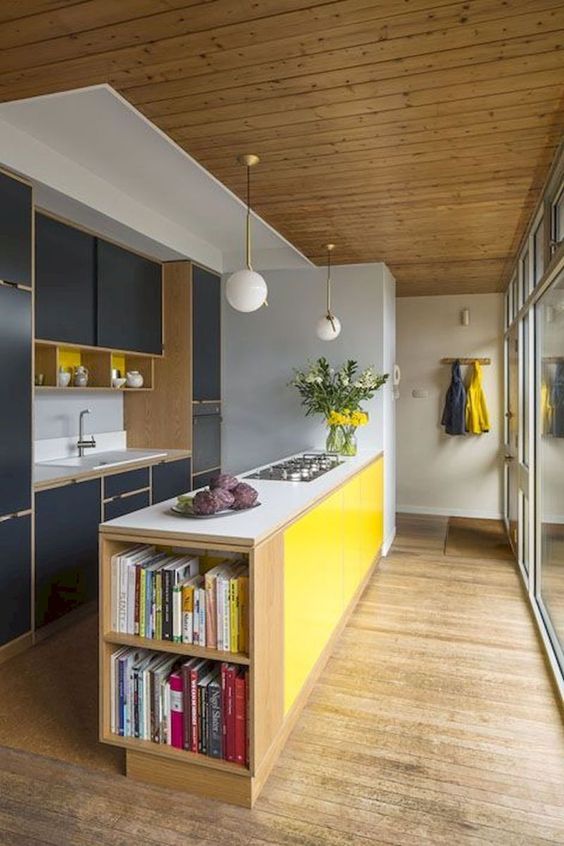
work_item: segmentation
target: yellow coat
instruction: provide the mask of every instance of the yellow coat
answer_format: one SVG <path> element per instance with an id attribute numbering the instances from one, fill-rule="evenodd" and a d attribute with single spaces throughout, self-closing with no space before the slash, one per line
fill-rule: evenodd
<path id="1" fill-rule="evenodd" d="M 489 415 L 482 384 L 482 372 L 480 363 L 474 361 L 472 376 L 467 391 L 466 418 L 466 428 L 469 433 L 477 434 L 481 434 L 489 431 L 490 427 Z"/>

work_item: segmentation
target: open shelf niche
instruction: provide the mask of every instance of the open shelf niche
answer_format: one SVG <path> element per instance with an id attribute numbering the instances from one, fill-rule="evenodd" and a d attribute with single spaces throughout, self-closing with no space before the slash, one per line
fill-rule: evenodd
<path id="1" fill-rule="evenodd" d="M 71 345 L 48 341 L 36 340 L 34 345 L 35 353 L 35 369 L 36 379 L 39 374 L 43 375 L 43 383 L 36 386 L 36 390 L 56 390 L 61 391 L 94 390 L 121 391 L 134 393 L 152 391 L 154 387 L 154 357 L 133 352 L 111 350 L 106 348 Z M 129 371 L 140 371 L 144 380 L 143 388 L 113 388 L 111 373 L 115 369 L 119 370 L 123 377 Z M 85 366 L 89 373 L 89 381 L 86 387 L 77 387 L 72 384 L 72 374 L 76 366 Z M 71 383 L 66 387 L 59 386 L 57 382 L 58 372 L 62 368 L 71 374 Z"/>

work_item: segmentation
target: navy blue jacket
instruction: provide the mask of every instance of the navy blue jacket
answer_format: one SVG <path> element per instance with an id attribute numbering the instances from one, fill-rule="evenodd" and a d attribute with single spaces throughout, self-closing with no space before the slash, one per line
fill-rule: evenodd
<path id="1" fill-rule="evenodd" d="M 466 432 L 465 417 L 466 403 L 466 390 L 462 380 L 459 360 L 452 365 L 452 376 L 450 385 L 447 392 L 441 423 L 445 428 L 446 433 L 450 435 L 464 435 Z"/>

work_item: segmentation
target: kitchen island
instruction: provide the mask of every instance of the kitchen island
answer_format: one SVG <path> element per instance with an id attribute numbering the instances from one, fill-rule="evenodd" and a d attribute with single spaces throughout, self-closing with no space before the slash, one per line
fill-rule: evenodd
<path id="1" fill-rule="evenodd" d="M 102 524 L 100 531 L 100 739 L 126 749 L 126 774 L 132 778 L 248 806 L 254 803 L 338 637 L 379 559 L 383 536 L 383 453 L 369 449 L 335 467 L 312 481 L 247 480 L 258 490 L 259 508 L 204 520 L 190 519 L 170 512 L 174 499 Z M 247 737 L 248 757 L 246 765 L 134 737 L 124 737 L 112 731 L 112 654 L 124 647 L 137 647 L 187 658 L 198 657 L 239 666 L 248 679 Z M 248 647 L 242 652 L 226 652 L 195 644 L 141 637 L 112 630 L 112 558 L 139 544 L 151 544 L 158 550 L 186 551 L 203 557 L 236 556 L 249 564 Z"/>

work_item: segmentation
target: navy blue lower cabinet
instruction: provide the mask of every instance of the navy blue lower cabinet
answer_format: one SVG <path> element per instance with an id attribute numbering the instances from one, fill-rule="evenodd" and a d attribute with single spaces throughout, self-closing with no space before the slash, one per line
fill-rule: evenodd
<path id="1" fill-rule="evenodd" d="M 111 520 L 120 517 L 146 507 L 150 505 L 150 491 L 146 490 L 127 496 L 120 496 L 108 502 L 104 503 L 104 520 Z"/>
<path id="2" fill-rule="evenodd" d="M 31 627 L 31 515 L 0 521 L 0 646 L 30 631 Z"/>
<path id="3" fill-rule="evenodd" d="M 152 502 L 155 504 L 170 499 L 188 491 L 191 489 L 191 463 L 190 459 L 183 459 L 175 461 L 165 462 L 159 464 L 155 464 L 152 469 Z"/>
<path id="4" fill-rule="evenodd" d="M 104 487 L 104 498 L 107 499 L 127 493 L 144 489 L 150 487 L 150 472 L 149 467 L 145 467 L 124 472 L 106 476 L 103 481 Z"/>
<path id="5" fill-rule="evenodd" d="M 37 628 L 53 622 L 79 606 L 96 598 L 98 581 L 98 530 L 101 517 L 101 479 L 95 479 L 37 492 L 35 498 L 35 622 Z"/>

